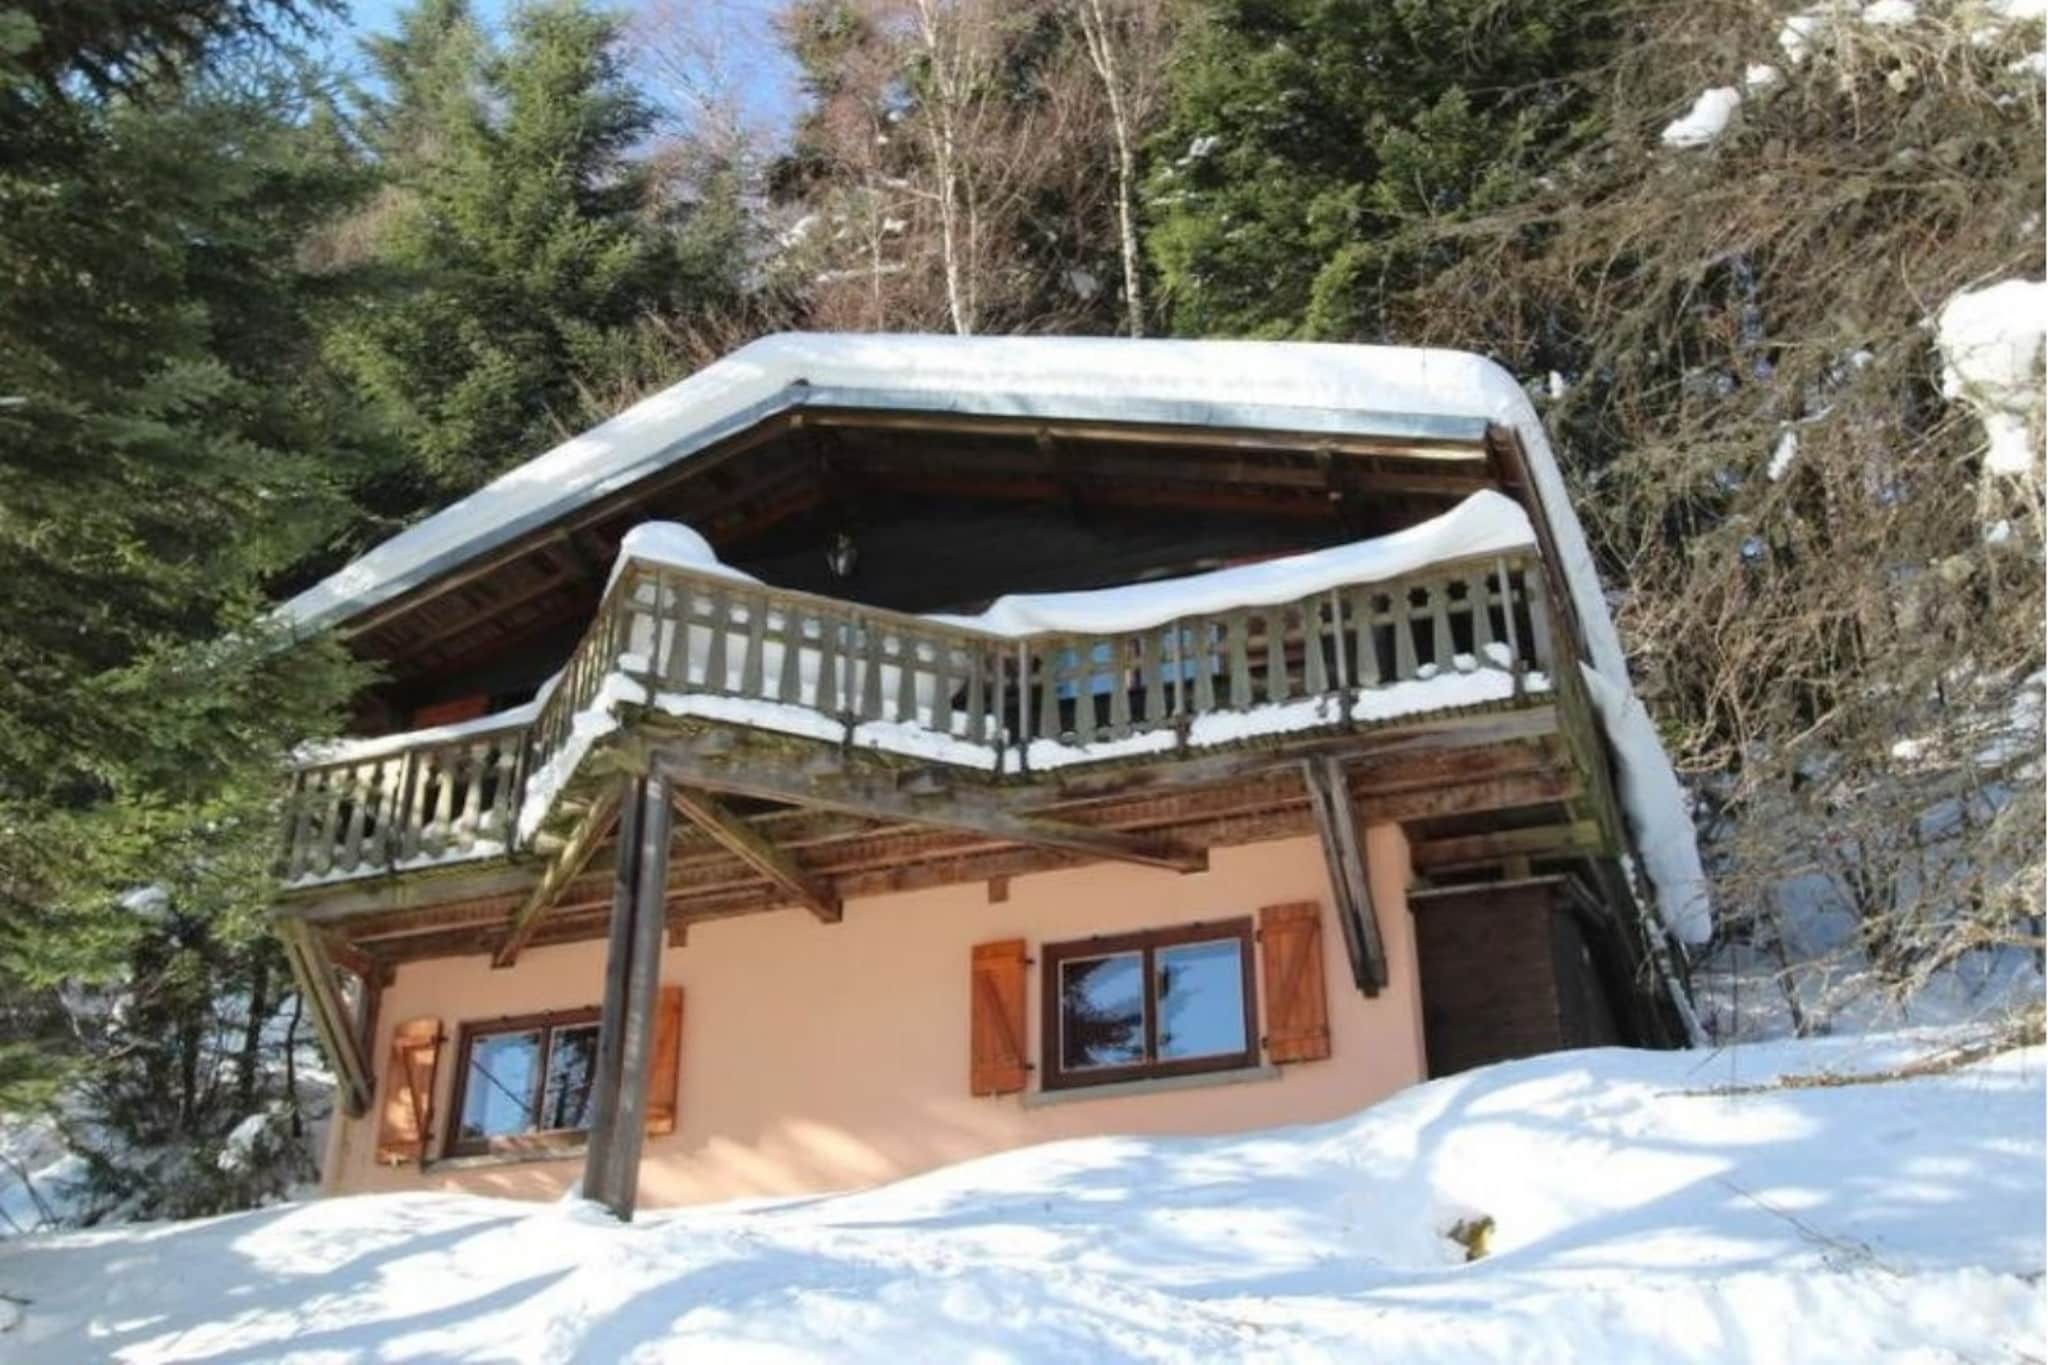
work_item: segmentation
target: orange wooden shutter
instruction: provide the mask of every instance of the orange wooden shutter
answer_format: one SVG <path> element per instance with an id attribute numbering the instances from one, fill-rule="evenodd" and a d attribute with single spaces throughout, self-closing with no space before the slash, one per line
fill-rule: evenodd
<path id="1" fill-rule="evenodd" d="M 1315 902 L 1272 905 L 1258 912 L 1264 982 L 1266 1047 L 1268 1061 L 1280 1063 L 1326 1059 L 1331 1053 L 1321 938 L 1321 910 Z"/>
<path id="2" fill-rule="evenodd" d="M 971 1094 L 979 1096 L 1013 1093 L 1025 1089 L 1028 1064 L 1025 1046 L 1025 987 L 1026 943 L 1019 938 L 976 945 L 972 954 L 971 993 Z"/>
<path id="3" fill-rule="evenodd" d="M 394 1030 L 387 1068 L 376 1154 L 378 1163 L 396 1165 L 421 1159 L 430 1135 L 437 1064 L 442 1037 L 439 1020 L 430 1016 L 401 1022 Z"/>
<path id="4" fill-rule="evenodd" d="M 680 1049 L 683 1014 L 683 986 L 666 985 L 659 992 L 647 1083 L 646 1135 L 672 1134 L 677 1129 Z"/>

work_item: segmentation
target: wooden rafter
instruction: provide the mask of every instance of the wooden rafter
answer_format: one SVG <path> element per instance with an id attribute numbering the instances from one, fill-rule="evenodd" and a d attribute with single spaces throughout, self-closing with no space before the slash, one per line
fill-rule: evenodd
<path id="1" fill-rule="evenodd" d="M 342 1105 L 351 1118 L 367 1113 L 371 1098 L 371 1071 L 362 1048 L 361 1033 L 350 1017 L 337 985 L 335 970 L 323 934 L 300 919 L 285 918 L 276 923 L 297 987 L 311 1009 L 317 1031 L 340 1084 Z"/>
<path id="2" fill-rule="evenodd" d="M 827 887 L 804 871 L 791 856 L 734 813 L 709 792 L 679 784 L 672 787 L 671 799 L 679 812 L 747 866 L 789 894 L 825 924 L 842 920 L 842 903 Z"/>
<path id="3" fill-rule="evenodd" d="M 1122 834 L 1020 813 L 990 794 L 957 789 L 940 798 L 920 798 L 873 775 L 845 771 L 828 784 L 814 783 L 798 764 L 766 754 L 749 754 L 741 763 L 693 753 L 679 746 L 664 746 L 655 753 L 654 764 L 672 783 L 711 791 L 970 832 L 1013 843 L 1055 848 L 1102 860 L 1123 861 L 1180 872 L 1199 871 L 1208 866 L 1205 852 L 1159 836 Z"/>
<path id="4" fill-rule="evenodd" d="M 606 789 L 588 809 L 509 922 L 504 940 L 492 957 L 492 965 L 498 969 L 512 966 L 542 921 L 577 875 L 581 872 L 616 823 L 619 806 L 619 791 L 615 786 Z"/>

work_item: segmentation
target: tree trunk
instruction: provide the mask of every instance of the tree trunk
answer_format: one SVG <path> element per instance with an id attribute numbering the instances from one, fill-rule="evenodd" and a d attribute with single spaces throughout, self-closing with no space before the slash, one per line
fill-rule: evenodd
<path id="1" fill-rule="evenodd" d="M 256 1081 L 260 1060 L 261 1034 L 269 1012 L 268 991 L 270 963 L 260 947 L 251 970 L 248 1009 L 239 1052 L 236 1085 L 237 1113 L 245 1115 L 253 1111 L 256 1098 Z"/>
<path id="2" fill-rule="evenodd" d="M 1101 82 L 1109 107 L 1117 157 L 1116 197 L 1127 328 L 1132 338 L 1145 335 L 1142 268 L 1136 224 L 1136 168 L 1135 135 L 1111 22 L 1100 0 L 1078 0 L 1076 9 L 1090 61 Z"/>
<path id="3" fill-rule="evenodd" d="M 1135 217 L 1135 193 L 1136 159 L 1124 121 L 1119 117 L 1114 121 L 1119 155 L 1118 178 L 1118 210 L 1128 332 L 1134 338 L 1145 336 L 1145 322 L 1141 263 Z"/>
<path id="4" fill-rule="evenodd" d="M 303 996 L 295 991 L 292 997 L 292 1007 L 284 1041 L 285 1095 L 289 1106 L 291 1135 L 295 1140 L 303 1137 L 304 1133 L 301 1109 L 297 1092 L 296 1060 L 297 1037 L 303 1010 Z"/>

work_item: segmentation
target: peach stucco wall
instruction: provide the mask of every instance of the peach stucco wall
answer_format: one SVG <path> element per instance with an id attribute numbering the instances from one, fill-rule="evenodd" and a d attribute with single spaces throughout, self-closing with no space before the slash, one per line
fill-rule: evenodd
<path id="1" fill-rule="evenodd" d="M 686 987 L 678 1132 L 647 1142 L 640 1197 L 648 1206 L 851 1188 L 904 1176 L 942 1164 L 1050 1139 L 1109 1133 L 1213 1133 L 1336 1117 L 1422 1078 L 1425 1066 L 1411 921 L 1405 898 L 1408 851 L 1398 826 L 1368 829 L 1367 853 L 1392 984 L 1370 1000 L 1352 986 L 1319 844 L 1309 838 L 1213 850 L 1210 871 L 1185 876 L 1115 864 L 1014 878 L 1006 902 L 991 903 L 981 882 L 851 902 L 840 925 L 823 925 L 798 909 L 698 924 L 662 961 L 663 979 Z M 1321 902 L 1333 1056 L 1284 1068 L 1277 1080 L 1031 1106 L 1019 1095 L 975 1099 L 968 1092 L 970 947 L 987 940 L 1022 936 L 1036 950 L 1044 942 L 1251 914 L 1263 905 L 1294 900 Z M 452 1036 L 439 1071 L 435 1113 L 446 1115 L 458 1022 L 596 1003 L 601 993 L 602 942 L 529 950 L 515 969 L 494 971 L 482 957 L 407 965 L 385 993 L 374 1060 L 381 1072 L 396 1022 L 421 1015 L 438 1015 Z M 327 1189 L 338 1193 L 430 1187 L 552 1198 L 578 1175 L 576 1161 L 386 1169 L 374 1164 L 375 1118 L 337 1124 L 328 1150 Z M 1039 984 L 1035 966 L 1027 986 L 1029 1035 L 1037 1053 Z"/>

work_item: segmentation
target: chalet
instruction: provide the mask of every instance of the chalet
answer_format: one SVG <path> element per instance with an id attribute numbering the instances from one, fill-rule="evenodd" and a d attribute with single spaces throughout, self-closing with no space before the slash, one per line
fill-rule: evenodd
<path id="1" fill-rule="evenodd" d="M 300 632 L 332 631 L 381 669 L 346 738 L 307 746 L 292 773 L 277 922 L 340 1082 L 323 1178 L 332 1192 L 448 1187 L 541 1198 L 573 1184 L 613 1208 L 840 1189 L 1045 1139 L 1113 1132 L 1212 1132 L 1335 1117 L 1428 1076 L 1550 1048 L 1685 1041 L 1673 943 L 1704 935 L 1698 859 L 1675 780 L 1633 693 L 1584 540 L 1533 412 L 1505 373 L 1467 354 L 1340 346 L 1091 339 L 788 335 L 762 340 L 517 469 L 346 566 L 281 609 Z"/>

